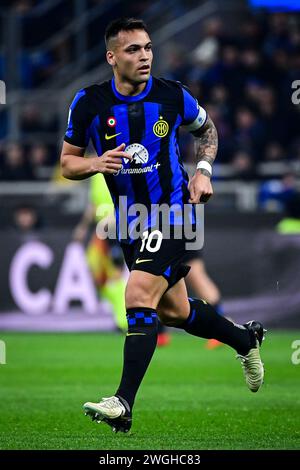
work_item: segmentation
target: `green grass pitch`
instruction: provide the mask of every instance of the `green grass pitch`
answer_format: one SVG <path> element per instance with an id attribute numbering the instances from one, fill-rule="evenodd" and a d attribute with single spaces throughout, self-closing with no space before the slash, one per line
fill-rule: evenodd
<path id="1" fill-rule="evenodd" d="M 257 394 L 252 393 L 246 388 L 239 361 L 235 360 L 234 350 L 224 346 L 212 351 L 205 350 L 205 341 L 183 334 L 174 334 L 171 345 L 157 350 L 137 397 L 131 434 L 114 434 L 108 426 L 93 422 L 83 414 L 82 405 L 85 401 L 95 401 L 114 393 L 119 380 L 124 337 L 113 334 L 55 334 L 1 333 L 0 338 L 6 342 L 7 364 L 0 367 L 0 449 L 95 449 L 99 450 L 126 449 L 284 449 L 300 449 L 300 365 L 293 365 L 291 361 L 293 340 L 300 339 L 300 331 L 287 332 L 269 332 L 262 348 L 262 356 L 266 369 L 265 384 Z"/>

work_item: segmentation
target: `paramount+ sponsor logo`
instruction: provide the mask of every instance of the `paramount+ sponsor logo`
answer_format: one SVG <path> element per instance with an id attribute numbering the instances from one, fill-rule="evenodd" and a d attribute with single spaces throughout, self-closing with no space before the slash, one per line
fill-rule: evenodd
<path id="1" fill-rule="evenodd" d="M 124 175 L 125 174 L 139 174 L 151 172 L 158 169 L 161 164 L 157 162 L 154 164 L 147 165 L 149 158 L 149 154 L 147 149 L 142 144 L 134 143 L 129 145 L 125 148 L 125 152 L 129 153 L 132 157 L 132 161 L 127 163 L 127 167 L 122 166 L 120 170 L 113 175 L 117 176 L 120 174 Z"/>

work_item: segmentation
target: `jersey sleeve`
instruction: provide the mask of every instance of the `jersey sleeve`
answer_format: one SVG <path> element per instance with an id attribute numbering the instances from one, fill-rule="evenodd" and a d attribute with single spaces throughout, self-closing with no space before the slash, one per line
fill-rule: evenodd
<path id="1" fill-rule="evenodd" d="M 87 147 L 90 138 L 89 125 L 90 125 L 89 112 L 87 95 L 85 90 L 80 90 L 75 96 L 71 105 L 69 109 L 68 122 L 67 129 L 64 138 L 65 141 L 73 145 L 83 148 Z"/>
<path id="2" fill-rule="evenodd" d="M 183 118 L 182 124 L 188 132 L 195 132 L 202 128 L 205 123 L 207 119 L 207 114 L 205 109 L 200 106 L 197 100 L 186 86 L 181 84 L 181 89 L 183 96 L 183 113 L 182 120 Z"/>

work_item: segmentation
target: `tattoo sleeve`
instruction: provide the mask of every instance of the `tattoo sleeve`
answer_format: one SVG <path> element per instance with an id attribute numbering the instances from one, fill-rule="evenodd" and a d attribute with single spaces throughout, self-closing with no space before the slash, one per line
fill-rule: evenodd
<path id="1" fill-rule="evenodd" d="M 208 116 L 205 124 L 200 130 L 193 133 L 195 138 L 195 151 L 197 163 L 201 160 L 206 161 L 212 165 L 215 159 L 217 153 L 218 145 L 218 136 L 216 128 L 213 122 L 209 116 Z M 208 171 L 202 168 L 200 172 L 206 176 L 211 177 Z"/>

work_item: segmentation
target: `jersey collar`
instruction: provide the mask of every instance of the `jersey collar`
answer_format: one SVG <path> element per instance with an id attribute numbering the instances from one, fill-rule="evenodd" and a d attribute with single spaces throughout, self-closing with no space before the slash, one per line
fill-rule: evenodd
<path id="1" fill-rule="evenodd" d="M 113 92 L 118 99 L 122 101 L 129 102 L 133 102 L 138 101 L 146 97 L 148 93 L 149 93 L 152 86 L 152 77 L 150 74 L 150 77 L 144 89 L 140 94 L 133 96 L 128 96 L 120 94 L 116 88 L 114 78 L 112 78 L 111 83 L 112 88 Z"/>

